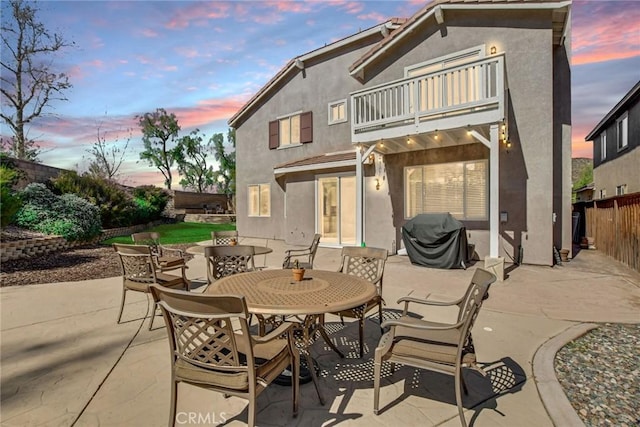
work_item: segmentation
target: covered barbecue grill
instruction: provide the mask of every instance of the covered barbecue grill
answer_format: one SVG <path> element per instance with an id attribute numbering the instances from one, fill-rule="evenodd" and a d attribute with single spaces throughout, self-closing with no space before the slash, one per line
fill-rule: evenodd
<path id="1" fill-rule="evenodd" d="M 465 268 L 470 258 L 469 250 L 466 233 L 466 229 L 463 224 L 448 213 L 431 213 L 429 214 L 420 214 L 409 220 L 402 228 L 402 234 L 404 245 L 412 264 L 435 268 L 449 269 L 458 268 Z"/>

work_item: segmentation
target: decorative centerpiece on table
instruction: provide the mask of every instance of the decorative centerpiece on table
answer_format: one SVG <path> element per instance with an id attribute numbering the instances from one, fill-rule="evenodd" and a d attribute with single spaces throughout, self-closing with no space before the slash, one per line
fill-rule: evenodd
<path id="1" fill-rule="evenodd" d="M 293 277 L 295 281 L 302 281 L 304 277 L 305 269 L 299 267 L 299 261 L 296 259 L 293 264 L 293 270 L 292 268 Z"/>

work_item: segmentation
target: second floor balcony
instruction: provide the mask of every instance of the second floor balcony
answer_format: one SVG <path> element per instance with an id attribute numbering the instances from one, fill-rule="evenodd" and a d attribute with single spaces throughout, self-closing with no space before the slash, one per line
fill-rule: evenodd
<path id="1" fill-rule="evenodd" d="M 351 93 L 351 126 L 353 143 L 363 143 L 436 131 L 499 122 L 504 118 L 505 91 L 504 58 L 500 55 L 476 60 L 465 64 L 391 82 Z"/>

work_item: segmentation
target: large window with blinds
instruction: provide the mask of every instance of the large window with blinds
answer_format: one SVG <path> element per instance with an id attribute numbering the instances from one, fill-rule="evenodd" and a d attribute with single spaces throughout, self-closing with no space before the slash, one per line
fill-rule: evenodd
<path id="1" fill-rule="evenodd" d="M 405 205 L 405 218 L 410 218 L 421 213 L 437 213 L 448 212 L 458 219 L 463 220 L 485 220 L 489 217 L 487 213 L 488 203 L 488 160 L 476 160 L 472 161 L 405 167 L 404 171 Z"/>

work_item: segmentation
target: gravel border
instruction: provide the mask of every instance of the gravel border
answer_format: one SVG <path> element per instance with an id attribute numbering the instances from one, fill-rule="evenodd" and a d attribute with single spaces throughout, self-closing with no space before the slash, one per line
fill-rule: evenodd
<path id="1" fill-rule="evenodd" d="M 610 426 L 631 427 L 640 425 L 640 324 L 614 324 L 606 323 L 569 342 L 556 353 L 554 366 L 558 381 L 576 413 L 586 426 Z"/>

